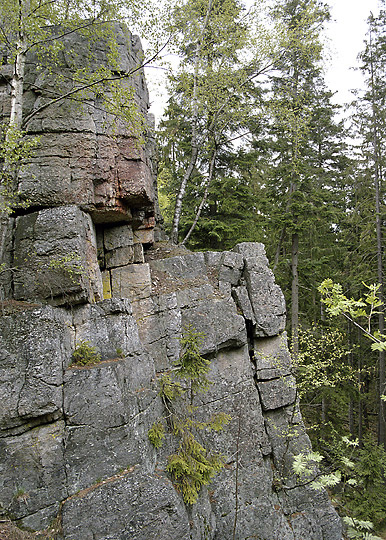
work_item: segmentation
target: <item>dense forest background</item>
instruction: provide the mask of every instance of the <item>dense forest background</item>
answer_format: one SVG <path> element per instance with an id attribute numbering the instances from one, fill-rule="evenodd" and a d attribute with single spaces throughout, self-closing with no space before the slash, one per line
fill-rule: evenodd
<path id="1" fill-rule="evenodd" d="M 226 250 L 243 241 L 263 242 L 277 280 L 287 297 L 288 327 L 303 412 L 315 448 L 323 454 L 330 470 L 337 468 L 352 487 L 341 493 L 340 503 L 356 518 L 372 520 L 380 531 L 385 525 L 386 512 L 385 469 L 386 465 L 384 317 L 383 313 L 385 200 L 384 174 L 386 134 L 385 111 L 386 87 L 386 8 L 383 4 L 377 16 L 370 15 L 363 50 L 358 60 L 366 85 L 344 109 L 334 104 L 323 77 L 323 32 L 330 15 L 328 5 L 315 0 L 277 0 L 273 5 L 247 9 L 237 0 L 192 0 L 174 11 L 173 26 L 180 63 L 168 78 L 170 98 L 158 133 L 159 151 L 159 191 L 166 229 L 174 243 L 182 243 L 192 250 Z"/>

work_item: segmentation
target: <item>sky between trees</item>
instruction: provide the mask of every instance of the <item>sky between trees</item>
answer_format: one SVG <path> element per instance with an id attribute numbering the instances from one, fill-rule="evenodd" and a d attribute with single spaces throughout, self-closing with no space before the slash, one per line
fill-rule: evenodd
<path id="1" fill-rule="evenodd" d="M 342 105 L 352 100 L 351 89 L 362 88 L 362 74 L 356 69 L 358 65 L 357 56 L 363 49 L 363 42 L 366 36 L 367 28 L 367 19 L 371 11 L 375 16 L 379 11 L 379 0 L 330 0 L 327 2 L 331 8 L 331 20 L 327 25 L 327 30 L 325 39 L 327 44 L 326 50 L 325 79 L 328 86 L 335 94 L 333 101 Z M 155 114 L 157 123 L 163 114 L 163 110 L 167 100 L 167 93 L 165 87 L 164 73 L 161 69 L 147 68 L 146 75 L 150 93 L 151 108 L 150 112 Z"/>

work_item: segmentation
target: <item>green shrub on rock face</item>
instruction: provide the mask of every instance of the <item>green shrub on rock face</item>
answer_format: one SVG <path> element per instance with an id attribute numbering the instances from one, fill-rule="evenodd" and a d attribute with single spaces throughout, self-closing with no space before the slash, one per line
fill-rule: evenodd
<path id="1" fill-rule="evenodd" d="M 148 437 L 150 441 L 155 448 L 158 448 L 162 446 L 163 441 L 165 434 L 165 429 L 163 425 L 160 421 L 158 421 L 153 424 L 148 433 Z"/>
<path id="2" fill-rule="evenodd" d="M 91 345 L 90 341 L 84 341 L 79 342 L 72 355 L 72 361 L 70 365 L 76 365 L 80 366 L 93 365 L 99 363 L 101 358 L 95 347 Z"/>
<path id="3" fill-rule="evenodd" d="M 198 436 L 202 441 L 202 436 L 197 434 L 207 431 L 220 431 L 232 418 L 222 411 L 214 415 L 207 421 L 199 421 L 196 416 L 198 408 L 193 405 L 195 394 L 206 392 L 211 384 L 207 376 L 210 368 L 210 361 L 201 356 L 199 348 L 203 338 L 201 334 L 188 327 L 180 340 L 181 346 L 181 355 L 179 360 L 170 371 L 162 376 L 160 383 L 160 394 L 167 412 L 165 416 L 156 421 L 148 432 L 148 438 L 155 448 L 162 446 L 164 436 L 167 429 L 177 439 L 179 444 L 176 452 L 168 456 L 168 463 L 166 469 L 172 476 L 175 487 L 181 494 L 186 504 L 195 504 L 202 486 L 209 484 L 211 480 L 224 466 L 225 460 L 224 456 L 212 452 L 197 440 Z"/>

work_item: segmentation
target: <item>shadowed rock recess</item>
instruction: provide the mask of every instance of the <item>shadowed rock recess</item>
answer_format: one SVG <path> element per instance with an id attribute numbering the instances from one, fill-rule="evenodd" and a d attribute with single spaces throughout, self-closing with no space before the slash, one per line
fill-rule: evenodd
<path id="1" fill-rule="evenodd" d="M 0 429 L 0 517 L 28 530 L 49 530 L 48 537 L 66 540 L 228 540 L 341 540 L 341 523 L 325 492 L 316 492 L 306 485 L 298 485 L 291 471 L 292 455 L 311 449 L 298 408 L 285 333 L 285 307 L 283 294 L 275 282 L 261 243 L 244 243 L 227 252 L 190 253 L 162 242 L 153 168 L 151 136 L 144 145 L 122 127 L 113 133 L 101 103 L 95 97 L 82 107 L 59 102 L 31 120 L 28 132 L 41 135 L 40 147 L 20 176 L 19 193 L 30 205 L 10 218 L 3 262 L 14 270 L 1 274 Z M 148 430 L 165 413 L 157 380 L 179 357 L 181 335 L 187 324 L 204 333 L 201 353 L 211 361 L 211 389 L 200 397 L 197 415 L 223 411 L 233 418 L 223 431 L 209 433 L 206 444 L 226 456 L 226 466 L 200 494 L 196 505 L 186 505 L 166 470 L 167 456 L 176 450 L 169 436 L 159 451 L 149 443 Z M 29 69 L 26 78 L 26 113 L 37 108 L 52 91 L 52 74 Z M 116 25 L 122 73 L 137 65 L 141 52 L 139 41 L 120 25 Z M 102 355 L 99 364 L 82 367 L 69 366 L 76 345 L 88 340 Z M 99 41 L 90 45 L 73 35 L 65 38 L 78 48 L 78 58 L 91 52 L 98 66 L 108 61 Z M 142 70 L 124 81 L 133 86 L 140 110 L 147 115 L 148 95 Z M 2 66 L 0 95 L 3 118 L 9 109 L 7 66 Z M 63 52 L 63 72 L 71 71 L 72 64 Z"/>

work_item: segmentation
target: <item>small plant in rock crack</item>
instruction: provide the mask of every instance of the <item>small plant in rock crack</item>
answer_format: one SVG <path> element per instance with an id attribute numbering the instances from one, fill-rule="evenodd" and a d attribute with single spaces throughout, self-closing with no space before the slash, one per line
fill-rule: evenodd
<path id="1" fill-rule="evenodd" d="M 193 405 L 196 394 L 207 392 L 212 382 L 207 378 L 211 363 L 201 355 L 199 350 L 204 336 L 190 327 L 186 327 L 180 340 L 182 354 L 171 370 L 163 375 L 160 382 L 160 392 L 166 411 L 165 416 L 157 420 L 149 430 L 148 435 L 150 441 L 156 449 L 162 446 L 165 433 L 169 432 L 177 439 L 178 445 L 176 452 L 168 456 L 167 471 L 171 474 L 176 488 L 181 494 L 186 504 L 195 504 L 202 486 L 207 485 L 216 474 L 224 467 L 225 459 L 222 455 L 211 451 L 204 443 L 202 433 L 206 431 L 220 431 L 232 418 L 223 412 L 216 413 L 207 421 L 198 420 L 199 407 Z"/>
<path id="2" fill-rule="evenodd" d="M 123 358 L 125 357 L 125 353 L 124 353 L 123 349 L 119 348 L 116 348 L 116 353 L 118 358 Z"/>
<path id="3" fill-rule="evenodd" d="M 99 363 L 101 359 L 100 355 L 95 347 L 91 345 L 90 341 L 83 340 L 79 342 L 74 351 L 72 355 L 72 360 L 70 365 L 76 365 L 80 366 L 93 365 Z"/>

